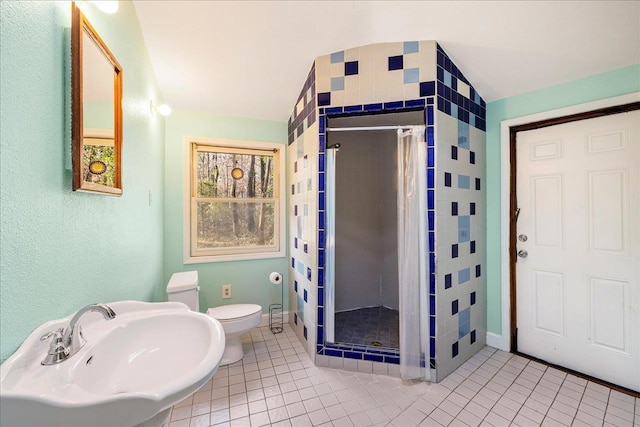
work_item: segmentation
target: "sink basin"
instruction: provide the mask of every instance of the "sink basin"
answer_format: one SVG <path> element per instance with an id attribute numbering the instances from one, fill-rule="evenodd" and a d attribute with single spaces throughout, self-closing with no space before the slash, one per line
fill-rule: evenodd
<path id="1" fill-rule="evenodd" d="M 93 426 L 159 426 L 164 422 L 172 406 L 197 390 L 209 380 L 217 370 L 225 348 L 225 335 L 220 323 L 209 316 L 191 311 L 183 303 L 147 303 L 131 301 L 108 303 L 117 316 L 108 322 L 98 313 L 89 313 L 82 318 L 81 323 L 87 343 L 75 355 L 56 365 L 44 366 L 40 363 L 49 348 L 49 342 L 42 342 L 39 338 L 51 330 L 67 326 L 71 317 L 45 323 L 30 334 L 22 345 L 0 368 L 0 426 Z"/>

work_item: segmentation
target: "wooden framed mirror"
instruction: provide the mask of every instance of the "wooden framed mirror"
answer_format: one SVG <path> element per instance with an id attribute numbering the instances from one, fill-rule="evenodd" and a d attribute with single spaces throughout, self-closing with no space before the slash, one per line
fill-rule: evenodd
<path id="1" fill-rule="evenodd" d="M 71 54 L 72 110 L 71 126 L 72 148 L 73 190 L 95 192 L 116 195 L 122 195 L 122 104 L 122 68 L 107 46 L 74 2 L 72 2 Z"/>

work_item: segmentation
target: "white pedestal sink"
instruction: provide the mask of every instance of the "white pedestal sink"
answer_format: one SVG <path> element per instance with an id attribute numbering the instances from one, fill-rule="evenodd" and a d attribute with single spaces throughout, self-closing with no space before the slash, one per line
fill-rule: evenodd
<path id="1" fill-rule="evenodd" d="M 191 311 L 182 303 L 147 303 L 131 301 L 124 301 L 107 304 L 117 313 L 113 320 L 105 321 L 99 313 L 88 313 L 81 321 L 87 343 L 75 355 L 56 365 L 42 366 L 41 362 L 48 350 L 50 344 L 39 339 L 48 332 L 68 325 L 70 317 L 45 323 L 30 334 L 20 348 L 0 366 L 0 426 L 103 427 L 160 426 L 166 419 L 171 407 L 203 386 L 216 372 L 225 348 L 225 336 L 221 324 L 209 316 Z"/>

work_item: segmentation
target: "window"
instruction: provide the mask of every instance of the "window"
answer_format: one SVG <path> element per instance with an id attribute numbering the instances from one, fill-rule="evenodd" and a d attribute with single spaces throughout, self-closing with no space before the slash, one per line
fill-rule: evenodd
<path id="1" fill-rule="evenodd" d="M 249 141 L 225 140 L 214 140 L 203 138 L 189 138 L 190 152 L 188 156 L 189 185 L 187 193 L 189 201 L 185 200 L 185 243 L 185 263 L 190 263 L 278 257 L 284 256 L 284 201 L 281 197 L 284 193 L 284 151 L 281 144 Z"/>

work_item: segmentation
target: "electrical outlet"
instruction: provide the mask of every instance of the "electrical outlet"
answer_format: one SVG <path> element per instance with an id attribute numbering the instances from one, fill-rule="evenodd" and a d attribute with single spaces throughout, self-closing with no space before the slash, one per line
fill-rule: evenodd
<path id="1" fill-rule="evenodd" d="M 231 285 L 229 284 L 227 284 L 222 286 L 222 297 L 223 299 L 227 299 L 231 298 Z"/>

